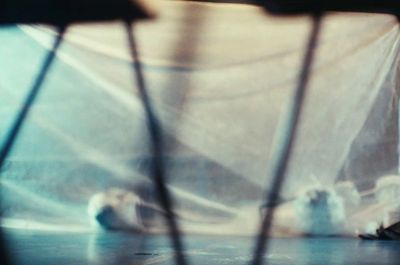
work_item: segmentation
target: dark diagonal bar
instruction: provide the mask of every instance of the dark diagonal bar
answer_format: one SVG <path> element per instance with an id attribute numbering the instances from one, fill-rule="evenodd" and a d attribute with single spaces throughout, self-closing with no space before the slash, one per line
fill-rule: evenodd
<path id="1" fill-rule="evenodd" d="M 273 155 L 274 162 L 271 175 L 272 179 L 271 187 L 270 191 L 267 195 L 266 201 L 272 205 L 276 205 L 279 198 L 280 192 L 284 182 L 288 165 L 295 140 L 302 108 L 308 84 L 316 47 L 321 24 L 322 15 L 318 14 L 313 17 L 313 24 L 311 34 L 307 46 L 306 51 L 294 96 L 292 100 L 292 104 L 290 109 L 286 127 L 282 128 L 282 131 L 278 131 L 283 141 L 278 143 L 278 150 Z M 259 233 L 256 241 L 256 245 L 254 249 L 253 258 L 251 265 L 262 265 L 264 253 L 268 253 L 269 234 L 271 226 L 273 222 L 274 214 L 274 207 L 268 207 L 265 215 L 263 218 Z"/>
<path id="2" fill-rule="evenodd" d="M 66 27 L 61 27 L 63 28 L 59 28 L 59 33 L 56 38 L 51 50 L 49 50 L 45 59 L 43 65 L 38 74 L 23 104 L 10 129 L 5 138 L 5 140 L 0 150 L 0 172 L 2 168 L 7 157 L 12 149 L 19 134 L 24 124 L 35 101 L 36 100 L 44 82 L 48 72 L 51 66 L 54 61 L 57 51 L 62 42 L 64 34 Z"/>
<path id="3" fill-rule="evenodd" d="M 187 264 L 183 252 L 183 245 L 181 240 L 180 233 L 173 211 L 173 204 L 171 196 L 168 191 L 165 182 L 166 173 L 165 172 L 165 162 L 163 156 L 164 153 L 163 136 L 162 128 L 153 108 L 146 86 L 142 68 L 139 58 L 135 37 L 133 32 L 133 28 L 130 22 L 126 22 L 126 27 L 132 60 L 132 65 L 139 91 L 147 117 L 147 124 L 151 139 L 153 159 L 152 170 L 152 178 L 155 189 L 158 195 L 159 201 L 165 212 L 166 219 L 169 229 L 170 236 L 175 252 L 175 261 L 177 265 L 183 265 Z"/>

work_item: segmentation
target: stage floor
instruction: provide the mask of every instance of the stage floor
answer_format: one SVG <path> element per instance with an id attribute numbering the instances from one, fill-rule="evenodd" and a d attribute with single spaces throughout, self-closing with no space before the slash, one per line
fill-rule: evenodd
<path id="1" fill-rule="evenodd" d="M 65 233 L 12 230 L 8 229 L 3 231 L 7 251 L 12 260 L 12 264 L 19 265 L 97 265 L 115 264 L 122 265 L 126 264 L 145 265 L 155 264 L 174 265 L 173 250 L 170 246 L 168 238 L 161 236 L 154 236 L 119 233 Z M 339 265 L 366 265 L 370 264 L 389 265 L 398 265 L 400 260 L 400 242 L 388 241 L 363 241 L 355 239 L 333 238 L 298 238 L 294 239 L 273 239 L 270 251 L 266 257 L 267 264 L 274 265 L 292 264 Z M 253 239 L 248 237 L 185 236 L 186 254 L 191 265 L 247 265 L 251 259 L 251 250 L 253 246 Z"/>

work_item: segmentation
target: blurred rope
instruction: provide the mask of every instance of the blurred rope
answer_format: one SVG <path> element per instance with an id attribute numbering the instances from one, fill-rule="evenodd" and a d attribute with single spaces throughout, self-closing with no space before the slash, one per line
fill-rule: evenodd
<path id="1" fill-rule="evenodd" d="M 63 37 L 67 27 L 65 26 L 59 26 L 58 29 L 58 34 L 50 51 L 49 50 L 41 68 L 23 104 L 10 129 L 5 138 L 5 140 L 0 150 L 0 172 L 4 165 L 5 160 L 9 154 L 12 149 L 19 134 L 32 106 L 33 106 L 51 66 L 54 61 L 57 51 L 63 41 Z"/>
<path id="2" fill-rule="evenodd" d="M 310 77 L 310 73 L 318 40 L 321 24 L 322 14 L 315 14 L 313 17 L 313 21 L 312 28 L 307 46 L 305 55 L 303 59 L 302 69 L 299 75 L 298 83 L 293 97 L 291 107 L 289 111 L 286 126 L 282 130 L 278 131 L 278 139 L 282 139 L 276 145 L 277 149 L 273 155 L 274 162 L 271 173 L 272 179 L 271 188 L 267 195 L 266 202 L 270 205 L 277 205 L 279 198 L 281 189 L 283 185 L 287 170 L 291 154 L 297 133 L 298 125 L 305 96 Z M 269 244 L 270 231 L 273 221 L 275 207 L 267 207 L 265 215 L 263 218 L 255 246 L 251 265 L 259 265 L 263 264 L 264 253 L 267 253 Z"/>
<path id="3" fill-rule="evenodd" d="M 125 24 L 128 38 L 128 42 L 131 54 L 133 71 L 136 78 L 137 85 L 147 118 L 147 124 L 150 135 L 152 146 L 153 161 L 152 168 L 152 176 L 155 189 L 159 197 L 159 201 L 165 212 L 166 219 L 169 229 L 170 236 L 175 252 L 175 261 L 177 265 L 183 265 L 187 264 L 183 251 L 183 245 L 181 240 L 180 233 L 173 211 L 173 202 L 165 183 L 165 163 L 163 155 L 164 152 L 163 135 L 161 124 L 157 118 L 154 110 L 152 106 L 151 100 L 146 87 L 142 67 L 139 58 L 136 41 L 131 22 L 127 21 Z"/>

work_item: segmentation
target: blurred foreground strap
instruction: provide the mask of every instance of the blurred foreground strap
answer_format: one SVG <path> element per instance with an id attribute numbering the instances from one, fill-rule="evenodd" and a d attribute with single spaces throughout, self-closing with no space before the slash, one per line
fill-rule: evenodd
<path id="1" fill-rule="evenodd" d="M 0 24 L 31 23 L 41 23 L 57 25 L 69 24 L 76 22 L 80 22 L 103 21 L 121 19 L 133 21 L 134 20 L 149 18 L 153 17 L 155 12 L 150 0 L 2 0 L 0 3 Z"/>
<path id="2" fill-rule="evenodd" d="M 315 13 L 329 11 L 361 12 L 376 13 L 380 13 L 399 14 L 400 6 L 400 0 L 254 0 L 254 2 L 265 7 L 266 10 L 272 13 L 282 15 L 290 15 L 310 13 Z"/>

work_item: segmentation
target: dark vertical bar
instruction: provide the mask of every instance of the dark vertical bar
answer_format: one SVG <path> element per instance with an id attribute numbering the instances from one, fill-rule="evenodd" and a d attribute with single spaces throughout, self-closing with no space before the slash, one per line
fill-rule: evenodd
<path id="1" fill-rule="evenodd" d="M 131 22 L 127 21 L 126 24 L 128 39 L 132 60 L 132 65 L 139 91 L 147 117 L 147 125 L 149 130 L 152 147 L 153 158 L 152 171 L 152 178 L 154 186 L 159 198 L 159 201 L 165 212 L 166 219 L 169 229 L 170 237 L 174 248 L 176 252 L 175 259 L 177 265 L 185 265 L 186 261 L 183 252 L 183 247 L 178 226 L 173 211 L 173 203 L 165 183 L 165 163 L 163 156 L 164 151 L 162 127 L 152 107 L 151 101 L 147 91 L 141 65 L 138 54 L 137 46 Z"/>
<path id="2" fill-rule="evenodd" d="M 66 27 L 62 26 L 64 27 L 59 27 L 58 32 L 59 33 L 54 43 L 52 49 L 48 53 L 44 61 L 43 65 L 34 82 L 32 87 L 23 104 L 19 113 L 15 119 L 13 124 L 10 129 L 1 148 L 0 153 L 0 172 L 4 164 L 5 160 L 12 149 L 16 140 L 27 117 L 31 108 L 35 101 L 39 93 L 43 83 L 52 64 L 55 58 L 56 52 L 62 42 L 64 34 Z"/>
<path id="3" fill-rule="evenodd" d="M 312 65 L 319 34 L 321 23 L 322 14 L 317 14 L 313 16 L 313 24 L 311 34 L 307 46 L 305 56 L 303 60 L 302 69 L 299 75 L 298 83 L 294 95 L 292 105 L 290 109 L 286 127 L 281 132 L 283 140 L 280 144 L 277 151 L 274 155 L 274 163 L 272 170 L 272 181 L 271 190 L 266 198 L 269 205 L 276 205 L 279 198 L 280 192 L 283 185 L 291 153 L 296 137 L 301 111 L 309 80 L 310 72 Z M 268 253 L 269 239 L 269 234 L 271 226 L 273 222 L 274 214 L 274 206 L 267 207 L 267 211 L 263 219 L 254 249 L 253 258 L 251 265 L 262 265 L 264 253 Z"/>

